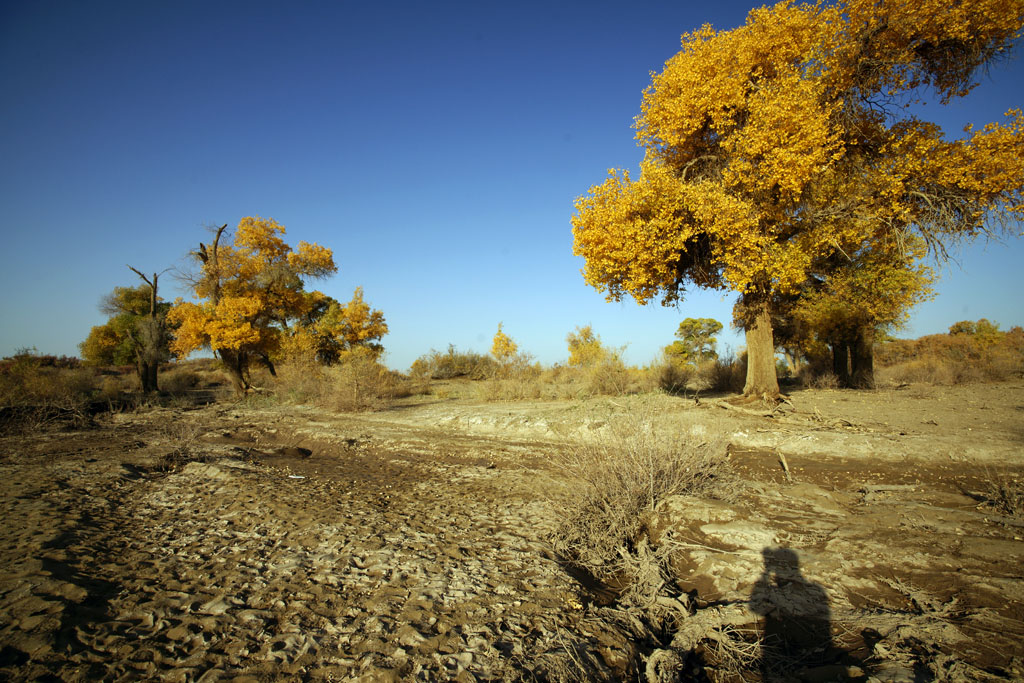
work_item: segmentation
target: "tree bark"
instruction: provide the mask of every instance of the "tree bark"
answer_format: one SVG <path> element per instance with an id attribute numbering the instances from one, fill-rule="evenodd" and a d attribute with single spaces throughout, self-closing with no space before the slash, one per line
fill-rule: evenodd
<path id="1" fill-rule="evenodd" d="M 844 338 L 840 338 L 832 343 L 833 361 L 833 371 L 841 387 L 850 387 L 849 359 L 849 346 L 848 341 Z"/>
<path id="2" fill-rule="evenodd" d="M 852 371 L 850 381 L 850 387 L 858 389 L 874 389 L 873 362 L 873 335 L 871 329 L 862 329 L 858 330 L 851 346 Z"/>
<path id="3" fill-rule="evenodd" d="M 744 305 L 751 314 L 745 332 L 747 351 L 747 375 L 743 394 L 750 397 L 777 398 L 780 394 L 775 363 L 775 350 L 769 299 L 765 297 L 749 298 L 745 297 Z"/>

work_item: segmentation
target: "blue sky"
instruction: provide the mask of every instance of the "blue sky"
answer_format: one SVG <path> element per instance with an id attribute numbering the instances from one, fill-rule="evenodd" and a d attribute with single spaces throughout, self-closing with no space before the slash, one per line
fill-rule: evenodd
<path id="1" fill-rule="evenodd" d="M 636 168 L 642 156 L 630 129 L 649 79 L 679 48 L 679 36 L 707 22 L 724 29 L 743 24 L 748 2 L 420 3 L 100 2 L 0 3 L 0 281 L 3 291 L 0 356 L 30 345 L 45 353 L 74 355 L 92 326 L 105 321 L 96 303 L 114 287 L 138 283 L 126 263 L 149 273 L 181 264 L 212 224 L 236 223 L 248 214 L 274 218 L 288 228 L 288 242 L 315 241 L 333 249 L 340 273 L 312 286 L 345 301 L 357 285 L 388 320 L 387 363 L 400 370 L 432 348 L 488 349 L 497 324 L 545 364 L 566 359 L 565 334 L 589 323 L 608 345 L 627 347 L 627 361 L 643 365 L 653 359 L 684 317 L 713 317 L 728 323 L 733 296 L 694 291 L 678 309 L 609 302 L 584 284 L 571 249 L 571 203 L 613 167 Z M 1001 243 L 979 243 L 957 251 L 958 264 L 945 266 L 937 299 L 917 308 L 904 337 L 944 331 L 956 320 L 989 317 L 1007 327 L 1024 324 L 1024 242 L 1014 236 Z M 1024 69 L 1020 57 L 996 66 L 971 97 L 950 107 L 928 106 L 924 112 L 951 133 L 999 118 L 1010 107 L 1020 106 Z M 188 294 L 165 275 L 160 294 L 169 299 Z M 742 345 L 741 335 L 728 331 L 721 341 L 734 349 Z"/>

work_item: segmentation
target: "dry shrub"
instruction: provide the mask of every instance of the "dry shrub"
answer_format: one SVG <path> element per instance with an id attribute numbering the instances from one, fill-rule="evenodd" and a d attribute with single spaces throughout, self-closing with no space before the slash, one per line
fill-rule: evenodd
<path id="1" fill-rule="evenodd" d="M 414 378 L 423 377 L 439 380 L 462 378 L 481 380 L 493 377 L 498 373 L 499 364 L 492 357 L 471 351 L 465 352 L 459 351 L 451 344 L 445 353 L 433 350 L 417 359 L 411 367 L 411 373 Z"/>
<path id="2" fill-rule="evenodd" d="M 746 353 L 741 353 L 738 357 L 729 355 L 717 358 L 702 365 L 698 370 L 698 376 L 701 381 L 701 386 L 712 392 L 731 393 L 742 393 L 746 381 L 747 367 L 747 358 Z"/>
<path id="3" fill-rule="evenodd" d="M 683 395 L 689 388 L 696 376 L 696 368 L 688 365 L 682 365 L 668 361 L 664 363 L 657 369 L 658 377 L 658 386 L 664 391 L 669 394 L 676 395 Z"/>
<path id="4" fill-rule="evenodd" d="M 1015 475 L 1006 470 L 986 470 L 987 477 L 982 495 L 989 506 L 999 513 L 1013 517 L 1024 517 L 1024 485 L 1019 474 Z"/>
<path id="5" fill-rule="evenodd" d="M 606 433 L 593 440 L 567 446 L 556 463 L 567 481 L 560 504 L 562 521 L 552 540 L 555 552 L 570 564 L 584 569 L 606 584 L 640 589 L 643 573 L 664 571 L 664 557 L 646 545 L 645 525 L 659 502 L 672 495 L 710 495 L 722 485 L 727 466 L 726 442 L 719 434 L 681 437 L 677 434 L 655 432 L 648 420 L 634 417 L 607 426 Z"/>
<path id="6" fill-rule="evenodd" d="M 161 390 L 175 394 L 182 393 L 199 388 L 202 382 L 200 374 L 190 367 L 172 367 L 171 369 L 161 373 L 158 378 L 158 385 Z"/>
<path id="7" fill-rule="evenodd" d="M 876 382 L 883 384 L 909 384 L 918 383 L 936 385 L 949 385 L 954 384 L 955 374 L 954 369 L 942 360 L 934 357 L 929 357 L 901 363 L 876 370 Z"/>
<path id="8" fill-rule="evenodd" d="M 841 388 L 838 376 L 834 373 L 830 371 L 825 371 L 816 373 L 807 372 L 801 375 L 801 382 L 803 386 L 810 389 L 825 390 L 832 390 Z"/>
<path id="9" fill-rule="evenodd" d="M 310 357 L 293 357 L 277 365 L 277 376 L 272 385 L 278 400 L 290 403 L 318 405 L 325 408 L 347 412 L 385 409 L 394 400 L 422 392 L 421 384 L 387 368 L 378 361 L 375 352 L 356 349 L 345 354 L 342 362 L 327 367 Z"/>
<path id="10" fill-rule="evenodd" d="M 328 379 L 326 366 L 315 361 L 312 355 L 307 356 L 295 355 L 276 365 L 276 377 L 265 387 L 272 388 L 278 399 L 286 403 L 324 405 L 328 396 L 330 380 Z M 261 378 L 261 386 L 267 378 Z"/>
<path id="11" fill-rule="evenodd" d="M 0 363 L 0 431 L 17 432 L 59 425 L 79 427 L 89 423 L 89 404 L 97 395 L 97 372 L 91 368 L 84 368 L 70 359 L 50 356 L 37 356 L 26 349 Z"/>
<path id="12" fill-rule="evenodd" d="M 368 356 L 350 358 L 344 363 L 329 368 L 330 386 L 327 400 L 329 407 L 346 412 L 381 410 L 387 407 L 398 391 L 397 380 L 389 370 L 374 359 Z"/>
<path id="13" fill-rule="evenodd" d="M 534 400 L 542 398 L 544 389 L 541 379 L 543 371 L 539 365 L 532 363 L 532 357 L 528 354 L 518 354 L 509 361 L 500 365 L 496 378 L 480 382 L 478 389 L 478 394 L 481 399 L 488 401 L 503 401 Z"/>
<path id="14" fill-rule="evenodd" d="M 202 451 L 199 440 L 204 431 L 198 423 L 184 422 L 173 422 L 163 429 L 169 445 L 169 450 L 157 462 L 154 469 L 163 472 L 172 472 L 180 469 L 190 462 L 205 462 L 209 459 Z"/>

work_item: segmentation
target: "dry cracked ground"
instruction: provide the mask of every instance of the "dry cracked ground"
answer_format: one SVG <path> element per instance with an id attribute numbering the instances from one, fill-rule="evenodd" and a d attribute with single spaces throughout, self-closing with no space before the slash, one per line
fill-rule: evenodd
<path id="1" fill-rule="evenodd" d="M 951 388 L 914 387 L 870 392 L 800 391 L 776 410 L 656 395 L 581 401 L 491 404 L 423 396 L 383 412 L 347 415 L 300 407 L 217 404 L 195 409 L 160 408 L 97 416 L 86 428 L 39 430 L 0 438 L 0 678 L 17 681 L 216 680 L 1019 680 L 1024 678 L 1024 520 L 1007 505 L 1024 470 L 1024 383 Z M 728 494 L 716 499 L 669 497 L 648 517 L 644 544 L 669 550 L 653 610 L 619 601 L 617 591 L 558 561 L 549 542 L 561 519 L 565 474 L 555 464 L 568 445 L 597 436 L 618 419 L 638 416 L 653 429 L 684 439 L 711 430 L 729 441 Z"/>

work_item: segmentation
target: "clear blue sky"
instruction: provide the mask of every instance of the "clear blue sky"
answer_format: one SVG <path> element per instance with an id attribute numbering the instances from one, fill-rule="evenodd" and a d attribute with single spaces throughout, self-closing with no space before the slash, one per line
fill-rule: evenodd
<path id="1" fill-rule="evenodd" d="M 497 324 L 545 364 L 566 359 L 566 332 L 589 323 L 611 346 L 627 346 L 627 361 L 642 364 L 652 360 L 685 316 L 729 320 L 733 297 L 695 291 L 679 309 L 605 302 L 599 293 L 585 286 L 570 247 L 572 202 L 613 167 L 636 168 L 642 156 L 630 129 L 651 76 L 679 49 L 679 35 L 708 22 L 721 29 L 742 25 L 751 2 L 374 2 L 3 2 L 0 6 L 0 280 L 3 292 L 0 356 L 30 345 L 45 353 L 74 355 L 92 326 L 104 322 L 96 302 L 115 286 L 138 284 L 127 263 L 148 273 L 181 264 L 212 224 L 235 224 L 247 214 L 274 218 L 288 228 L 288 242 L 314 241 L 333 249 L 340 273 L 313 286 L 343 301 L 362 285 L 368 302 L 385 313 L 391 332 L 384 340 L 389 365 L 401 370 L 432 347 L 488 350 Z M 936 300 L 917 309 L 905 336 L 942 332 L 955 320 L 989 317 L 1007 327 L 1024 324 L 1024 241 L 1014 237 L 1001 244 L 977 244 L 959 252 L 960 265 L 946 267 Z M 925 112 L 954 135 L 968 122 L 983 124 L 1022 104 L 1024 70 L 1020 57 L 994 68 L 974 95 L 950 108 L 930 107 Z M 166 275 L 160 290 L 165 299 L 186 294 Z M 735 349 L 743 344 L 739 334 L 727 333 L 722 341 Z"/>

